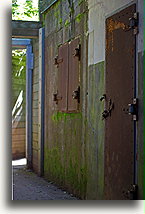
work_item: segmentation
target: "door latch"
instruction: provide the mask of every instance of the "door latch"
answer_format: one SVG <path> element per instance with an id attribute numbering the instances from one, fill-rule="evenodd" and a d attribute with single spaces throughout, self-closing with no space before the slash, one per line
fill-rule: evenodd
<path id="1" fill-rule="evenodd" d="M 77 100 L 79 104 L 80 102 L 80 87 L 79 85 L 77 89 L 73 91 L 72 98 Z"/>
<path id="2" fill-rule="evenodd" d="M 133 120 L 136 121 L 137 121 L 138 117 L 138 99 L 136 98 L 133 99 L 133 104 L 128 104 L 129 109 L 128 110 L 128 114 L 133 116 Z"/>

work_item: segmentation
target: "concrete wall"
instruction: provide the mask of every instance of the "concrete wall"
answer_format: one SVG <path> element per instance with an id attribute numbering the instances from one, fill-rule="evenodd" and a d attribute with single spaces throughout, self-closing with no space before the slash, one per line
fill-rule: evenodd
<path id="1" fill-rule="evenodd" d="M 82 132 L 85 132 L 85 115 L 85 105 L 83 100 L 84 98 L 83 94 L 86 94 L 86 83 L 87 39 L 87 9 L 85 1 L 66 1 L 59 1 L 50 8 L 45 14 L 45 87 L 45 134 L 44 175 L 47 179 L 55 181 L 59 185 L 64 187 L 78 196 L 85 198 L 86 192 L 86 176 L 85 151 L 85 140 Z M 81 59 L 80 73 L 81 85 L 81 105 L 79 113 L 70 113 L 72 114 L 58 112 L 58 108 L 56 104 L 53 100 L 53 94 L 56 93 L 57 89 L 58 67 L 54 65 L 54 59 L 57 54 L 58 56 L 58 46 L 77 37 L 80 37 L 82 54 Z"/>

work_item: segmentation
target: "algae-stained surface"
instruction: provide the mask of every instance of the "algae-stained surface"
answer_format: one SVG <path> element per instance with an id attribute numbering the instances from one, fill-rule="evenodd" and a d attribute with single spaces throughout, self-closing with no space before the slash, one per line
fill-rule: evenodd
<path id="1" fill-rule="evenodd" d="M 58 74 L 58 70 L 54 63 L 54 59 L 58 52 L 58 47 L 62 44 L 66 42 L 70 41 L 77 37 L 80 37 L 82 54 L 82 60 L 87 59 L 83 56 L 86 56 L 86 50 L 84 49 L 85 43 L 88 40 L 82 42 L 82 37 L 84 37 L 87 28 L 86 20 L 87 14 L 85 1 L 63 1 L 59 1 L 46 11 L 45 16 L 45 42 L 46 46 L 45 51 L 45 56 L 47 60 L 45 67 L 45 136 L 45 141 L 44 168 L 44 176 L 49 180 L 53 180 L 59 185 L 68 189 L 69 191 L 82 198 L 84 198 L 86 194 L 86 175 L 87 171 L 84 159 L 85 148 L 84 147 L 84 143 L 82 139 L 82 124 L 84 112 L 83 113 L 82 107 L 83 97 L 81 97 L 81 101 L 80 108 L 79 112 L 75 113 L 63 113 L 58 111 L 57 104 L 53 100 L 53 95 L 57 90 Z M 82 70 L 84 65 L 83 66 L 81 60 L 80 65 L 80 84 L 82 85 L 83 74 Z M 81 91 L 82 95 L 85 91 Z"/>
<path id="2" fill-rule="evenodd" d="M 86 1 L 62 1 L 57 1 L 45 14 L 45 41 L 46 47 L 45 56 L 47 60 L 45 67 L 45 95 L 45 140 L 44 171 L 44 175 L 48 180 L 52 180 L 61 186 L 66 188 L 82 199 L 101 199 L 103 196 L 104 172 L 103 167 L 104 161 L 103 157 L 104 147 L 104 123 L 101 116 L 105 105 L 99 101 L 100 97 L 104 94 L 104 62 L 101 62 L 88 68 L 87 63 L 87 50 L 88 38 L 86 33 L 88 29 L 87 25 L 88 13 Z M 81 45 L 80 77 L 81 95 L 80 109 L 78 113 L 65 113 L 59 112 L 56 104 L 53 100 L 53 94 L 57 92 L 58 70 L 54 63 L 54 59 L 58 52 L 58 47 L 64 43 L 72 40 L 77 37 L 80 37 Z"/>
<path id="3" fill-rule="evenodd" d="M 100 99 L 104 93 L 104 62 L 100 62 L 100 63 L 94 65 L 90 65 L 89 67 L 88 76 L 88 99 L 87 116 L 87 120 L 86 149 L 86 158 L 88 174 L 87 179 L 87 198 L 96 199 L 102 199 L 103 197 L 104 175 L 104 122 L 102 119 L 102 113 L 104 109 L 104 101 L 101 102 Z"/>
<path id="4" fill-rule="evenodd" d="M 64 115 L 59 113 L 59 116 L 54 114 L 52 117 L 51 125 L 53 128 L 51 135 L 51 141 L 47 142 L 47 146 L 45 146 L 45 175 L 50 179 L 54 180 L 61 185 L 68 188 L 70 192 L 72 190 L 75 194 L 79 195 L 82 189 L 83 191 L 84 187 L 84 181 L 82 184 L 82 179 L 85 179 L 84 176 L 85 171 L 84 166 L 81 165 L 81 143 L 80 145 L 81 139 L 81 115 L 79 114 L 74 115 L 68 114 L 69 115 L 65 114 Z"/>

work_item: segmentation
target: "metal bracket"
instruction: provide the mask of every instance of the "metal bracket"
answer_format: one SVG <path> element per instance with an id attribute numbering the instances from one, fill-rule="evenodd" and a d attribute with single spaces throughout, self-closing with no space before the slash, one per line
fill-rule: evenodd
<path id="1" fill-rule="evenodd" d="M 133 120 L 136 121 L 137 121 L 138 117 L 138 99 L 136 98 L 133 99 L 133 104 L 128 104 L 129 108 L 128 114 L 131 115 L 133 115 Z"/>

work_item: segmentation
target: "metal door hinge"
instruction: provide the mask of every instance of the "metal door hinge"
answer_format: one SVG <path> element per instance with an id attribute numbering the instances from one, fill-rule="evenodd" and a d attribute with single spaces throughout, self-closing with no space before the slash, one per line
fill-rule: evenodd
<path id="1" fill-rule="evenodd" d="M 138 186 L 135 184 L 131 184 L 133 185 L 130 185 L 129 189 L 127 191 L 125 190 L 122 191 L 123 195 L 124 198 L 130 200 L 137 200 L 138 196 Z"/>
<path id="2" fill-rule="evenodd" d="M 75 50 L 73 54 L 74 57 L 78 57 L 78 58 L 80 62 L 81 52 L 81 46 L 80 43 L 76 49 L 75 47 Z"/>
<path id="3" fill-rule="evenodd" d="M 75 91 L 73 91 L 72 98 L 77 100 L 79 104 L 80 102 L 80 87 L 79 85 Z"/>
<path id="4" fill-rule="evenodd" d="M 55 64 L 58 68 L 59 63 L 62 63 L 63 61 L 63 59 L 58 57 L 57 55 L 54 59 L 54 66 Z"/>
<path id="5" fill-rule="evenodd" d="M 128 104 L 129 108 L 128 113 L 129 115 L 133 115 L 133 120 L 136 121 L 138 120 L 138 99 L 136 98 L 133 99 L 133 104 Z"/>
<path id="6" fill-rule="evenodd" d="M 59 96 L 58 93 L 58 92 L 54 94 L 53 95 L 53 101 L 57 102 L 55 103 L 58 104 L 58 101 L 61 100 L 62 100 L 62 96 Z"/>
<path id="7" fill-rule="evenodd" d="M 139 13 L 137 12 L 133 14 L 133 17 L 129 18 L 129 29 L 133 29 L 133 31 L 134 35 L 138 34 L 138 30 L 139 18 Z"/>
<path id="8" fill-rule="evenodd" d="M 137 198 L 138 186 L 135 184 L 131 185 L 131 187 L 129 191 L 128 189 L 128 193 L 129 195 L 131 200 L 137 200 Z"/>

